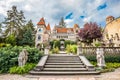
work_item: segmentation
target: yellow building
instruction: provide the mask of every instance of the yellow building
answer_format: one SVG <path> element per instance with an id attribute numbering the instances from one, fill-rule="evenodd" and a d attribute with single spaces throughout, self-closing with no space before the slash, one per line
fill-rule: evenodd
<path id="1" fill-rule="evenodd" d="M 112 16 L 108 16 L 106 19 L 106 25 L 104 30 L 103 39 L 107 45 L 107 43 L 110 44 L 108 43 L 113 43 L 115 47 L 116 46 L 120 46 L 120 17 L 116 18 L 115 18 Z"/>

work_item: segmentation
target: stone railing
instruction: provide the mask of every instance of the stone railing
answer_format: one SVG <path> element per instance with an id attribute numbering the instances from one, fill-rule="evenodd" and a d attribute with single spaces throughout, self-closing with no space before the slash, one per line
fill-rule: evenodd
<path id="1" fill-rule="evenodd" d="M 96 49 L 99 48 L 103 48 L 104 52 L 104 56 L 105 55 L 111 54 L 109 55 L 114 54 L 119 54 L 120 56 L 120 47 L 79 47 L 79 50 L 84 54 L 89 54 L 96 55 Z"/>

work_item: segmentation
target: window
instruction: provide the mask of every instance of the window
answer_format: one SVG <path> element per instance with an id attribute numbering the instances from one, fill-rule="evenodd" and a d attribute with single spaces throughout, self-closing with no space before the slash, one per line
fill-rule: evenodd
<path id="1" fill-rule="evenodd" d="M 43 31 L 43 28 L 39 28 L 38 31 L 41 32 Z"/>
<path id="2" fill-rule="evenodd" d="M 41 38 L 40 34 L 39 36 L 38 34 L 38 40 L 42 39 Z"/>

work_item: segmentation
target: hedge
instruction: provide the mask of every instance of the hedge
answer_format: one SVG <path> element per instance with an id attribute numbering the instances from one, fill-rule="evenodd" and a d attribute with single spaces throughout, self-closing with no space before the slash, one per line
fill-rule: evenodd
<path id="1" fill-rule="evenodd" d="M 18 46 L 13 46 L 15 47 L 9 46 L 11 47 L 6 47 L 0 48 L 0 73 L 7 72 L 8 72 L 9 68 L 15 66 L 19 65 L 18 64 L 18 59 L 19 53 L 23 50 L 21 49 L 26 49 L 28 52 L 29 53 L 27 62 L 30 63 L 37 63 L 42 56 L 43 54 L 43 52 L 40 52 L 38 49 L 29 47 L 29 46 L 24 47 Z"/>
<path id="2" fill-rule="evenodd" d="M 120 55 L 107 55 L 103 56 L 105 57 L 105 62 L 115 62 L 120 63 Z M 84 56 L 86 56 L 88 60 L 96 62 L 97 60 L 96 59 L 96 55 L 90 55 L 92 54 L 88 55 L 88 54 Z"/>

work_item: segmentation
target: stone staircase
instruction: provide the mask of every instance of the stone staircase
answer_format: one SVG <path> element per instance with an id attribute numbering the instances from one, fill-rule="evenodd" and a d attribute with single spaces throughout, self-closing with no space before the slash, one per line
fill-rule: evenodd
<path id="1" fill-rule="evenodd" d="M 35 68 L 31 71 L 29 73 L 33 75 L 84 75 L 88 74 L 86 75 L 95 74 L 99 74 L 99 72 L 96 72 L 93 66 L 93 64 L 92 66 L 89 62 L 85 61 L 87 59 L 84 59 L 83 55 L 82 57 L 75 55 L 64 55 L 58 54 L 60 55 L 51 55 L 43 57 Z"/>

